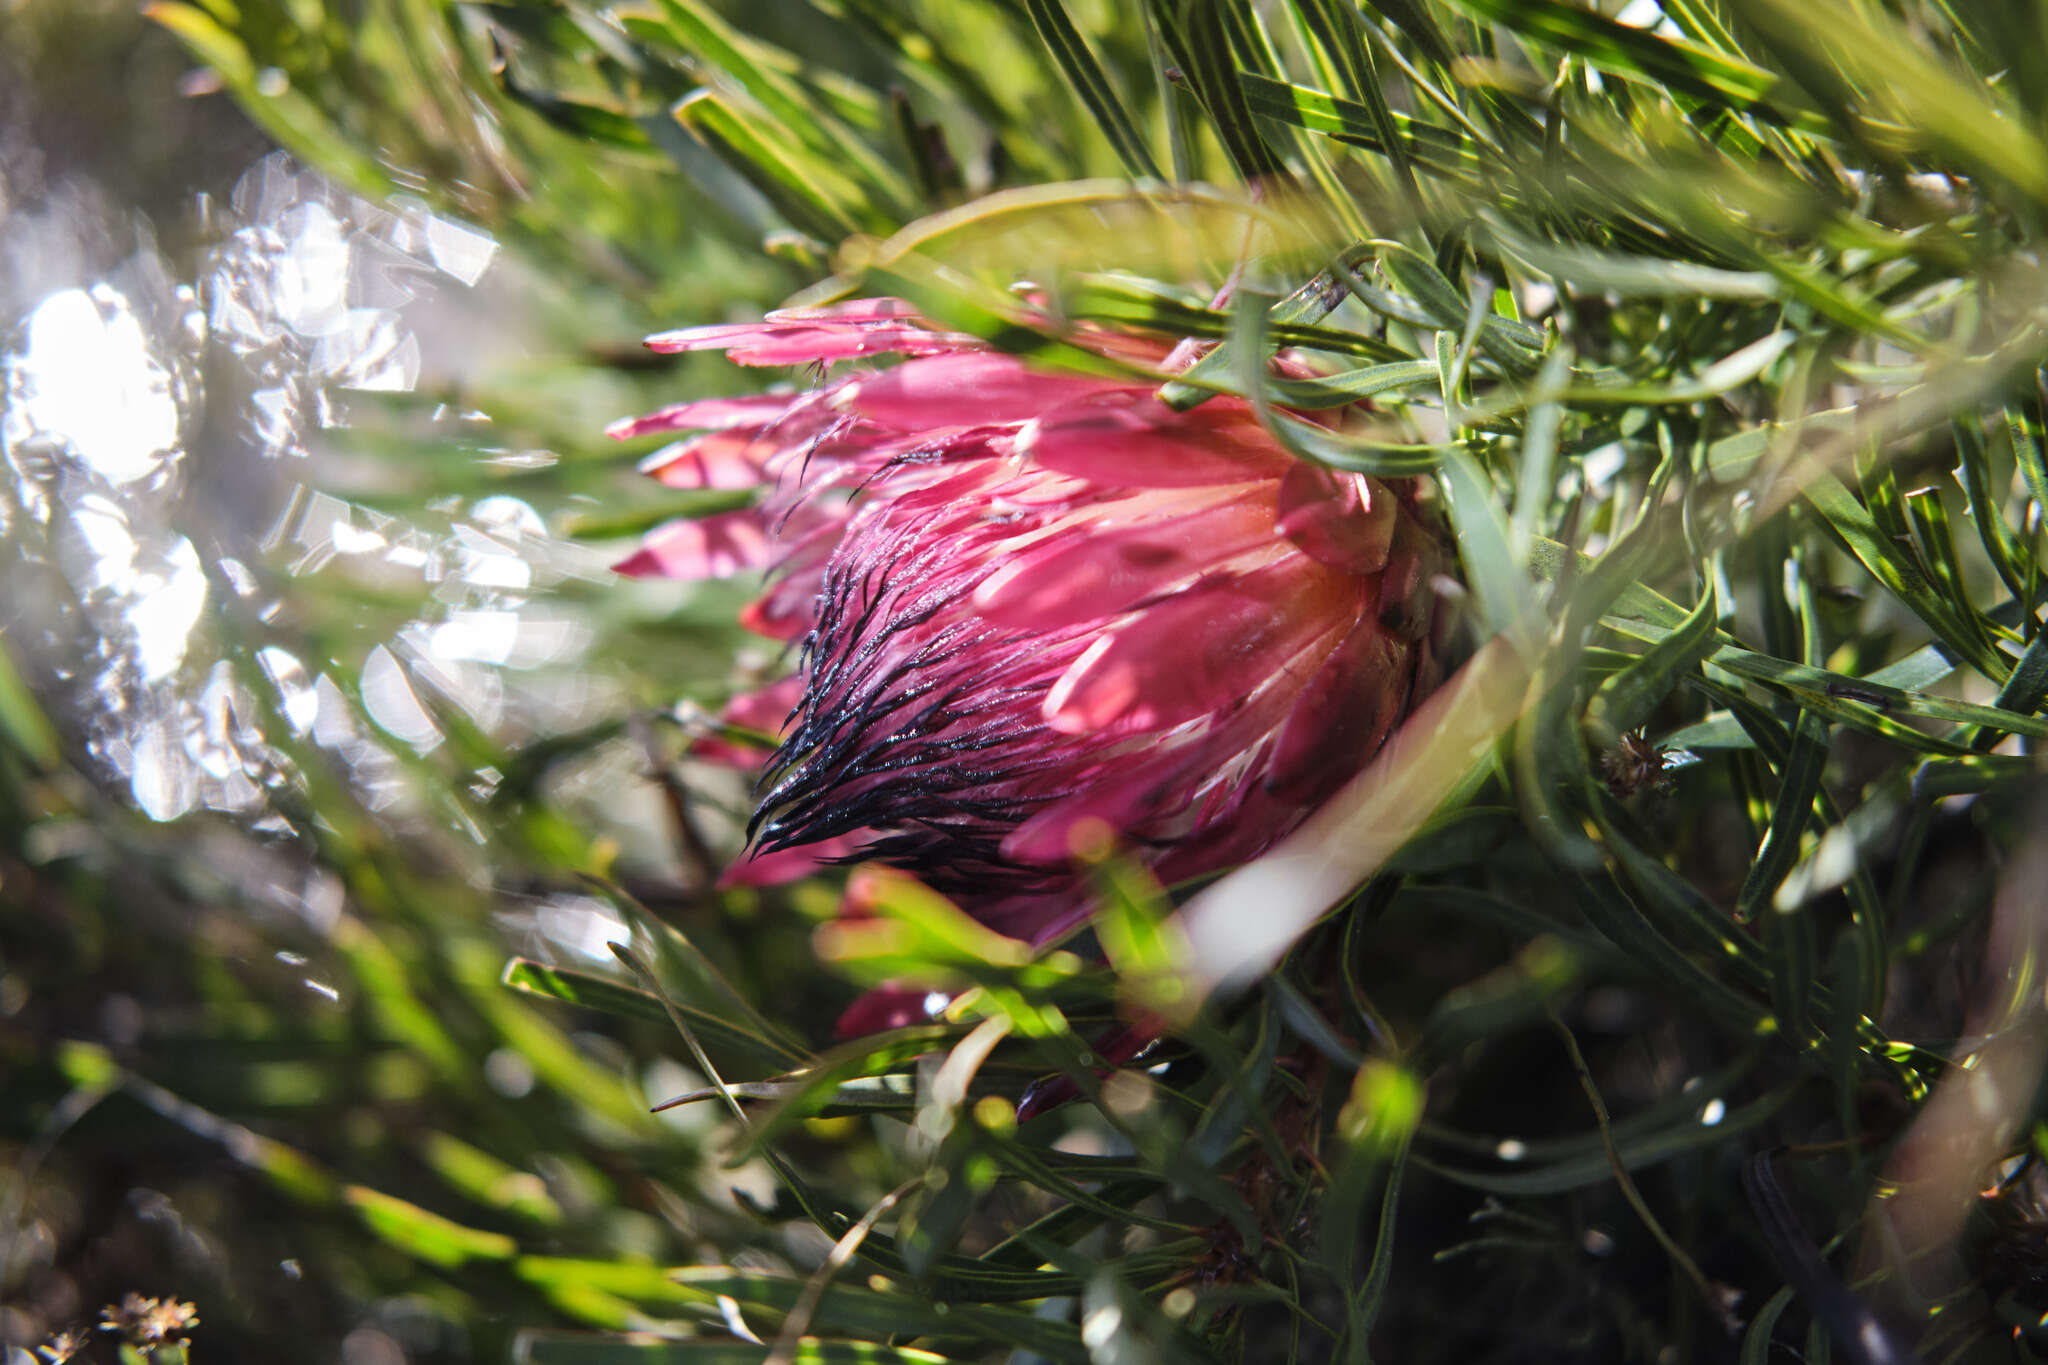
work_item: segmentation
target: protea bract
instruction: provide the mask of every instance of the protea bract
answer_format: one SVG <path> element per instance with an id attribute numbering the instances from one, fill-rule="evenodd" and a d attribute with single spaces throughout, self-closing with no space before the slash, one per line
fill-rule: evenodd
<path id="1" fill-rule="evenodd" d="M 763 880 L 831 861 L 879 860 L 910 870 L 997 930 L 1040 943 L 1064 933 L 1088 913 L 1071 854 L 1076 834 L 1114 833 L 1169 884 L 1251 859 L 1372 758 L 1396 722 L 1441 678 L 1449 613 L 1439 607 L 1453 562 L 1425 482 L 1340 473 L 1290 457 L 1240 399 L 1218 396 L 1182 412 L 1160 401 L 1154 383 L 1042 371 L 971 338 L 933 329 L 897 300 L 772 313 L 759 325 L 702 327 L 650 338 L 655 350 L 721 349 L 742 365 L 818 365 L 829 378 L 796 394 L 688 402 L 615 425 L 614 436 L 693 432 L 646 462 L 654 477 L 679 488 L 763 487 L 757 506 L 656 529 L 620 571 L 685 579 L 765 569 L 768 585 L 744 617 L 757 632 L 801 644 L 794 675 L 733 702 L 728 718 L 780 731 L 780 746 L 765 761 L 742 879 Z M 1082 341 L 1129 362 L 1162 364 L 1165 346 L 1106 333 Z M 891 353 L 900 364 L 834 373 L 834 363 Z"/>

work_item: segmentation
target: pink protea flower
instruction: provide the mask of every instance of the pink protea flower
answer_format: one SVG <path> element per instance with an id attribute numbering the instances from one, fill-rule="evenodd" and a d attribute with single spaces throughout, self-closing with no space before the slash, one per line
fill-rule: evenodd
<path id="1" fill-rule="evenodd" d="M 1151 383 L 1039 371 L 974 339 L 932 329 L 895 299 L 772 313 L 762 324 L 695 328 L 649 339 L 659 352 L 717 348 L 746 365 L 816 365 L 885 354 L 908 357 L 892 367 L 845 373 L 797 393 L 688 402 L 613 426 L 613 436 L 698 432 L 655 454 L 643 467 L 673 487 L 766 489 L 758 506 L 658 528 L 619 571 L 690 579 L 765 568 L 768 586 L 744 621 L 771 639 L 802 642 L 796 674 L 733 703 L 730 720 L 781 733 L 761 778 L 750 858 L 730 875 L 744 881 L 799 875 L 822 861 L 879 860 L 910 870 L 997 930 L 1038 943 L 1064 934 L 1089 910 L 1071 855 L 1076 832 L 1114 832 L 1170 883 L 1246 861 L 1286 833 L 1372 757 L 1406 709 L 1439 681 L 1448 613 L 1438 610 L 1438 589 L 1453 561 L 1423 482 L 1341 474 L 1290 457 L 1239 399 L 1216 398 L 1182 413 L 1159 401 Z M 1165 346 L 1107 333 L 1083 342 L 1140 365 L 1163 362 Z"/>

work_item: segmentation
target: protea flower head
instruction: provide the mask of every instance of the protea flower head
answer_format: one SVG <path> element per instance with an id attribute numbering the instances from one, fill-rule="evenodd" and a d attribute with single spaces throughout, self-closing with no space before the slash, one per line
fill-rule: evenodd
<path id="1" fill-rule="evenodd" d="M 660 352 L 720 348 L 741 365 L 818 365 L 826 380 L 795 393 L 688 402 L 615 425 L 613 435 L 696 432 L 652 456 L 644 467 L 672 487 L 766 489 L 757 506 L 658 528 L 619 571 L 690 579 L 763 568 L 768 586 L 744 616 L 751 629 L 801 646 L 794 675 L 735 701 L 727 718 L 781 734 L 762 772 L 743 881 L 799 874 L 821 861 L 879 860 L 909 870 L 999 931 L 1037 942 L 1060 936 L 1089 912 L 1072 854 L 1075 838 L 1116 834 L 1168 884 L 1245 861 L 1287 832 L 1372 757 L 1404 712 L 1440 679 L 1449 614 L 1438 603 L 1452 557 L 1423 482 L 1343 474 L 1290 457 L 1241 400 L 1221 396 L 1180 412 L 1155 397 L 1155 384 L 1044 371 L 921 321 L 904 302 L 886 299 L 772 313 L 762 324 L 695 328 L 649 339 Z M 1109 333 L 1082 338 L 1104 354 L 1159 365 L 1165 346 Z M 906 357 L 889 368 L 831 369 L 838 362 L 881 355 Z"/>

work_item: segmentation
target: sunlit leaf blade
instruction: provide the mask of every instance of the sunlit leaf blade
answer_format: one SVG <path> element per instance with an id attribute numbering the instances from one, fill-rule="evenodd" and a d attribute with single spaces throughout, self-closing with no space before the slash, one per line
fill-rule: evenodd
<path id="1" fill-rule="evenodd" d="M 516 1358 L 526 1365 L 672 1365 L 759 1365 L 767 1356 L 768 1346 L 736 1340 L 663 1340 L 651 1337 L 605 1338 L 585 1335 L 530 1331 L 520 1336 Z M 920 1349 L 882 1345 L 862 1340 L 835 1340 L 807 1337 L 800 1339 L 790 1359 L 794 1365 L 947 1365 L 950 1358 Z"/>
<path id="2" fill-rule="evenodd" d="M 527 959 L 514 958 L 505 967 L 503 982 L 514 990 L 625 1017 L 666 1023 L 669 1017 L 660 1000 L 649 993 L 593 973 L 547 965 Z M 737 1026 L 720 1016 L 685 1004 L 677 1006 L 705 1039 L 717 1047 L 748 1058 L 769 1069 L 781 1070 L 804 1060 L 770 1039 Z"/>
<path id="3" fill-rule="evenodd" d="M 1559 0 L 1454 0 L 1461 9 L 1572 53 L 1611 73 L 1634 77 L 1667 89 L 1743 109 L 1766 103 L 1765 113 L 1776 113 L 1767 103 L 1780 84 L 1770 71 L 1682 40 L 1668 39 Z"/>
<path id="4" fill-rule="evenodd" d="M 1032 22 L 1051 55 L 1131 175 L 1160 178 L 1158 166 L 1100 63 L 1074 25 L 1061 0 L 1025 0 Z"/>

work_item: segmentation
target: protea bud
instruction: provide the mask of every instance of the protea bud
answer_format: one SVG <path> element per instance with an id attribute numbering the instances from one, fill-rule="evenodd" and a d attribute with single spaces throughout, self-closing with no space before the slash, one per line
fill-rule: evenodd
<path id="1" fill-rule="evenodd" d="M 685 488 L 765 487 L 759 506 L 657 529 L 620 572 L 690 578 L 764 568 L 769 582 L 745 622 L 768 637 L 803 641 L 795 677 L 734 702 L 734 717 L 782 727 L 760 783 L 750 856 L 794 872 L 829 861 L 880 860 L 911 871 L 996 929 L 1037 942 L 1061 935 L 1088 912 L 1071 854 L 1076 833 L 1115 833 L 1168 884 L 1248 860 L 1288 831 L 1370 759 L 1407 710 L 1440 680 L 1448 615 L 1438 599 L 1454 562 L 1425 481 L 1347 475 L 1294 459 L 1262 429 L 1248 404 L 1225 396 L 1176 412 L 1143 383 L 1038 371 L 973 339 L 932 330 L 899 301 L 877 300 L 653 337 L 655 350 L 723 349 L 742 365 L 820 364 L 887 353 L 909 357 L 891 368 L 841 375 L 801 394 L 685 403 L 613 427 L 614 436 L 696 431 L 646 464 L 662 482 Z M 1158 364 L 1165 348 L 1127 336 L 1089 338 L 1103 353 Z"/>

